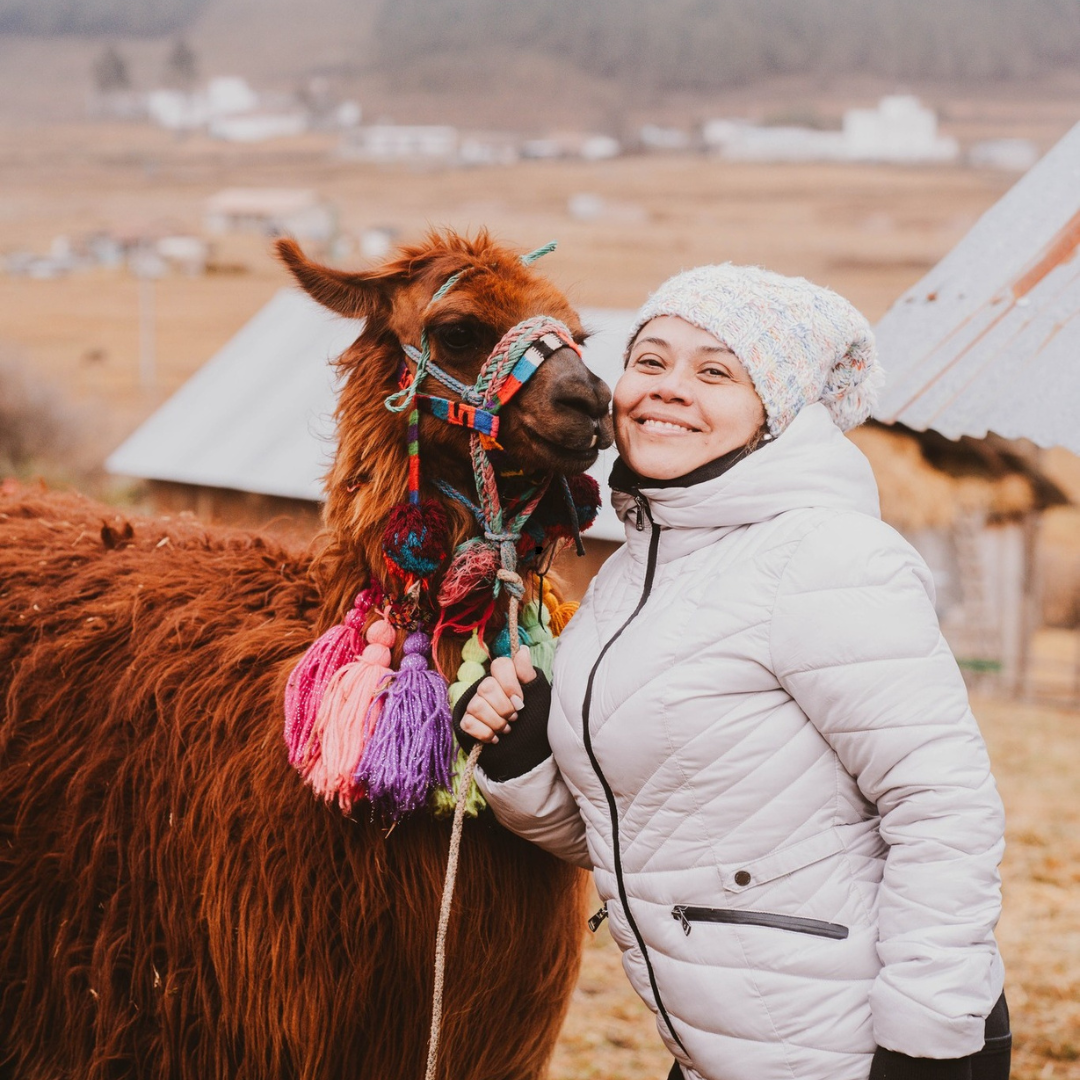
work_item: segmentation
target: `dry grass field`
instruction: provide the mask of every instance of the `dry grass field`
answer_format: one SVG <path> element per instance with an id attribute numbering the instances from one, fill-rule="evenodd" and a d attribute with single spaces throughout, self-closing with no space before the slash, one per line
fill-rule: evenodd
<path id="1" fill-rule="evenodd" d="M 1009 175 L 960 169 L 734 165 L 699 157 L 631 157 L 603 163 L 539 162 L 506 169 L 429 171 L 359 165 L 338 159 L 328 136 L 310 136 L 264 146 L 231 148 L 197 137 L 181 140 L 137 125 L 85 125 L 0 129 L 0 254 L 25 249 L 44 251 L 56 235 L 78 238 L 101 228 L 127 234 L 200 231 L 204 199 L 226 186 L 311 187 L 336 205 L 344 233 L 385 225 L 410 238 L 429 225 L 489 229 L 527 248 L 557 237 L 561 248 L 543 266 L 582 305 L 635 307 L 664 276 L 686 266 L 725 259 L 759 263 L 832 285 L 875 319 L 950 248 L 1013 181 Z M 97 270 L 50 282 L 0 275 L 0 360 L 14 358 L 81 417 L 86 462 L 98 461 L 239 329 L 287 281 L 259 236 L 228 236 L 215 240 L 218 272 L 201 277 L 169 276 L 155 283 L 157 385 L 138 386 L 138 284 L 124 271 Z M 999 933 L 1008 966 L 1016 1045 L 1014 1076 L 1021 1080 L 1080 1077 L 1080 714 L 1015 703 L 979 701 L 976 710 L 985 730 L 1010 817 L 1005 871 L 1006 909 Z M 628 989 L 606 927 L 589 944 L 579 988 L 553 1067 L 552 1080 L 662 1080 L 670 1065 L 643 1007 Z M 571 195 L 597 194 L 604 209 L 593 221 L 574 220 L 567 211 Z M 960 100 L 953 112 L 979 129 L 978 109 Z M 1046 646 L 1064 657 L 1074 645 L 1057 637 Z M 1064 121 L 1042 119 L 1043 126 L 1060 134 Z"/>

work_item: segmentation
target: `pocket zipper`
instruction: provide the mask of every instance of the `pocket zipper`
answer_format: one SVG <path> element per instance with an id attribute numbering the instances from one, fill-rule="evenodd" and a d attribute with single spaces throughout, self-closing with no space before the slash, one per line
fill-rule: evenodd
<path id="1" fill-rule="evenodd" d="M 849 937 L 849 928 L 839 924 L 796 916 L 736 909 L 721 909 L 682 905 L 677 905 L 672 910 L 672 917 L 681 923 L 685 935 L 690 935 L 692 922 L 707 922 L 763 926 L 840 940 Z"/>

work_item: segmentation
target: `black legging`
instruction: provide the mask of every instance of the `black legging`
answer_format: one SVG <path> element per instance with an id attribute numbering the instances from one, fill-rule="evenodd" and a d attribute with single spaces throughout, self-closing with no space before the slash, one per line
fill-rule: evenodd
<path id="1" fill-rule="evenodd" d="M 971 1064 L 971 1080 L 1008 1080 L 1011 1066 L 1011 1035 L 1007 1002 L 1003 993 L 985 1021 L 984 1048 L 968 1058 Z M 670 1071 L 668 1080 L 685 1080 L 680 1065 L 676 1060 Z"/>

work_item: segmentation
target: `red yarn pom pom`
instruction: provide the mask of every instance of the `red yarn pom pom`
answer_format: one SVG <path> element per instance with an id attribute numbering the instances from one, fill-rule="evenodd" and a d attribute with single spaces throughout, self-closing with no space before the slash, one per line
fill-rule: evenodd
<path id="1" fill-rule="evenodd" d="M 542 544 L 552 537 L 573 538 L 574 532 L 565 495 L 560 479 L 556 477 L 541 500 L 526 526 L 526 531 L 537 543 Z M 579 532 L 584 532 L 594 523 L 600 507 L 601 497 L 598 483 L 592 476 L 583 473 L 565 478 L 577 516 Z"/>
<path id="2" fill-rule="evenodd" d="M 383 539 L 383 554 L 389 569 L 396 577 L 427 579 L 449 558 L 449 525 L 445 511 L 439 503 L 433 500 L 425 500 L 418 504 L 406 503 L 397 505 L 391 510 Z"/>

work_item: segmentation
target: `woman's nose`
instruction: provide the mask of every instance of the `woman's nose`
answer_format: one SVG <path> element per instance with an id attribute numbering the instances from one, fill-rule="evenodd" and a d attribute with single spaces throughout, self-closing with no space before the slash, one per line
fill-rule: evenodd
<path id="1" fill-rule="evenodd" d="M 692 392 L 687 379 L 678 371 L 674 369 L 664 372 L 652 385 L 652 395 L 663 401 L 675 401 L 687 403 L 692 399 Z"/>

